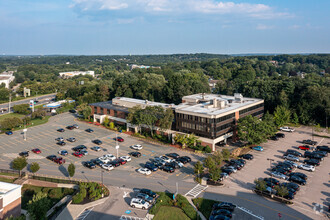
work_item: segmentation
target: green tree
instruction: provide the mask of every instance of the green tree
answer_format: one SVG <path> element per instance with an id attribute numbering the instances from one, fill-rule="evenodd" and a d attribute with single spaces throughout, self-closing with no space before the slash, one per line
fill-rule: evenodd
<path id="1" fill-rule="evenodd" d="M 210 175 L 210 178 L 214 181 L 218 181 L 218 180 L 220 177 L 221 170 L 220 168 L 215 166 L 216 167 L 212 167 L 209 171 Z"/>
<path id="2" fill-rule="evenodd" d="M 188 143 L 188 140 L 187 135 L 183 134 L 176 134 L 174 137 L 175 142 L 181 144 L 183 149 L 185 148 L 187 143 Z"/>
<path id="3" fill-rule="evenodd" d="M 267 136 L 265 132 L 265 130 L 264 123 L 257 118 L 250 115 L 247 116 L 241 119 L 239 119 L 237 127 L 238 133 L 238 137 L 243 141 L 247 142 L 251 144 L 259 144 L 265 141 Z"/>
<path id="4" fill-rule="evenodd" d="M 19 126 L 22 125 L 23 121 L 20 118 L 16 117 L 12 117 L 10 118 L 6 118 L 0 122 L 1 128 L 9 130 Z"/>
<path id="5" fill-rule="evenodd" d="M 109 128 L 112 129 L 116 128 L 115 127 L 114 122 L 110 122 L 109 124 Z"/>
<path id="6" fill-rule="evenodd" d="M 263 192 L 266 190 L 267 186 L 265 181 L 263 180 L 254 179 L 256 180 L 254 181 L 256 185 L 256 189 Z"/>
<path id="7" fill-rule="evenodd" d="M 277 106 L 275 110 L 274 115 L 275 124 L 279 127 L 284 125 L 290 121 L 291 111 L 289 109 L 284 106 Z"/>
<path id="8" fill-rule="evenodd" d="M 264 129 L 264 133 L 267 138 L 274 135 L 277 131 L 277 127 L 276 127 L 273 115 L 271 114 L 267 111 L 263 118 L 262 125 Z"/>
<path id="9" fill-rule="evenodd" d="M 223 149 L 222 151 L 222 155 L 224 160 L 228 160 L 230 157 L 230 151 L 227 149 Z"/>
<path id="10" fill-rule="evenodd" d="M 199 161 L 195 163 L 194 168 L 194 173 L 197 174 L 202 174 L 204 169 L 204 168 L 201 162 Z"/>
<path id="11" fill-rule="evenodd" d="M 90 119 L 90 118 L 92 111 L 91 107 L 86 103 L 82 103 L 81 105 L 77 106 L 77 110 L 80 115 L 83 115 L 84 119 Z"/>
<path id="12" fill-rule="evenodd" d="M 28 203 L 28 212 L 31 219 L 36 220 L 42 220 L 46 219 L 46 215 L 49 208 L 50 208 L 51 202 L 49 198 L 47 197 L 47 193 L 39 192 L 36 194 L 34 194 L 32 200 L 31 199 Z"/>
<path id="13" fill-rule="evenodd" d="M 189 147 L 196 146 L 197 140 L 198 142 L 198 137 L 193 134 L 189 134 L 187 137 L 187 144 Z"/>
<path id="14" fill-rule="evenodd" d="M 23 123 L 24 124 L 28 125 L 31 121 L 31 117 L 30 116 L 26 116 L 22 119 Z"/>
<path id="15" fill-rule="evenodd" d="M 31 114 L 31 118 L 33 119 L 37 118 L 42 119 L 46 116 L 46 111 L 41 108 L 38 109 Z"/>
<path id="16" fill-rule="evenodd" d="M 291 122 L 296 125 L 299 124 L 299 120 L 298 116 L 296 112 L 294 112 L 292 116 Z"/>
<path id="17" fill-rule="evenodd" d="M 40 168 L 39 164 L 37 162 L 33 162 L 32 164 L 31 162 L 30 169 L 30 170 L 33 174 L 37 172 Z"/>
<path id="18" fill-rule="evenodd" d="M 72 163 L 70 163 L 68 167 L 68 172 L 70 177 L 73 177 L 75 173 L 75 165 Z"/>
<path id="19" fill-rule="evenodd" d="M 66 99 L 65 98 L 65 94 L 61 92 L 58 92 L 56 95 L 56 100 L 58 101 Z"/>
<path id="20" fill-rule="evenodd" d="M 21 177 L 21 170 L 23 170 L 27 165 L 28 164 L 26 158 L 24 157 L 19 157 L 15 158 L 12 162 L 12 168 L 16 170 L 19 170 L 19 174 Z"/>
<path id="21" fill-rule="evenodd" d="M 17 113 L 26 115 L 30 113 L 29 109 L 28 111 L 29 105 L 30 104 L 21 104 L 13 106 L 13 111 Z"/>
<path id="22" fill-rule="evenodd" d="M 208 168 L 210 170 L 216 167 L 216 164 L 212 156 L 208 156 L 204 161 L 204 166 Z"/>
<path id="23" fill-rule="evenodd" d="M 224 158 L 223 153 L 219 151 L 215 151 L 213 155 L 214 160 L 216 164 L 216 165 L 220 166 Z"/>
<path id="24" fill-rule="evenodd" d="M 105 127 L 108 127 L 109 125 L 109 118 L 107 117 L 106 116 L 103 123 Z"/>
<path id="25" fill-rule="evenodd" d="M 284 197 L 284 196 L 288 195 L 289 192 L 287 187 L 283 186 L 276 185 L 274 189 L 278 192 L 277 193 L 280 197 Z"/>
<path id="26" fill-rule="evenodd" d="M 161 115 L 159 119 L 159 123 L 158 124 L 161 129 L 164 130 L 170 129 L 172 125 L 173 119 L 174 121 L 174 116 L 173 112 L 171 108 L 168 108 L 164 110 Z"/>

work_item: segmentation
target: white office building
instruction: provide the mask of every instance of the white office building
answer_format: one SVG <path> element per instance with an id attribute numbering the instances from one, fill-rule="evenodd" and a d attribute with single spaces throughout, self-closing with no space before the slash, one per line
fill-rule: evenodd
<path id="1" fill-rule="evenodd" d="M 16 217 L 20 216 L 21 214 L 21 185 L 13 184 L 4 182 L 0 182 L 0 219 L 4 219 L 11 216 Z"/>

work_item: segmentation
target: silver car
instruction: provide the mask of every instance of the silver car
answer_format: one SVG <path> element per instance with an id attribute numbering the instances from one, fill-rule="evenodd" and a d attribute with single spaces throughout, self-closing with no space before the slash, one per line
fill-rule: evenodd
<path id="1" fill-rule="evenodd" d="M 297 157 L 293 155 L 289 154 L 285 156 L 283 156 L 284 159 L 292 161 L 299 162 L 300 161 L 298 157 Z"/>
<path id="2" fill-rule="evenodd" d="M 272 171 L 271 175 L 277 178 L 287 180 L 288 178 L 289 177 L 279 172 L 275 172 L 277 171 L 273 172 Z"/>

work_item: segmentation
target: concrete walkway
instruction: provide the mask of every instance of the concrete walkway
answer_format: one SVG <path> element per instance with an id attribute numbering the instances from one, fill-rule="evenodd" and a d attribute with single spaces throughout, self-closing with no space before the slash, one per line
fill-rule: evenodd
<path id="1" fill-rule="evenodd" d="M 193 202 L 191 197 L 187 196 L 185 196 L 185 197 L 197 212 L 199 216 L 201 219 L 202 220 L 207 220 L 205 216 L 199 211 L 197 209 Z"/>

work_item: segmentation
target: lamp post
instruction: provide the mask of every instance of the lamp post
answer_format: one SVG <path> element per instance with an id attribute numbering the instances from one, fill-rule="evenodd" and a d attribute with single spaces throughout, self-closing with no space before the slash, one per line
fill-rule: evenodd
<path id="1" fill-rule="evenodd" d="M 274 159 L 271 159 L 271 158 L 267 158 L 268 161 L 270 162 L 270 170 L 272 166 L 272 162 L 274 162 Z M 272 172 L 271 172 L 271 186 L 272 186 Z M 271 192 L 270 192 L 272 194 L 272 189 L 271 189 Z M 272 187 L 271 187 L 272 188 Z"/>
<path id="2" fill-rule="evenodd" d="M 117 159 L 119 156 L 118 152 L 119 150 L 119 146 L 117 140 L 117 133 L 116 136 L 116 146 L 115 146 L 117 153 Z"/>

